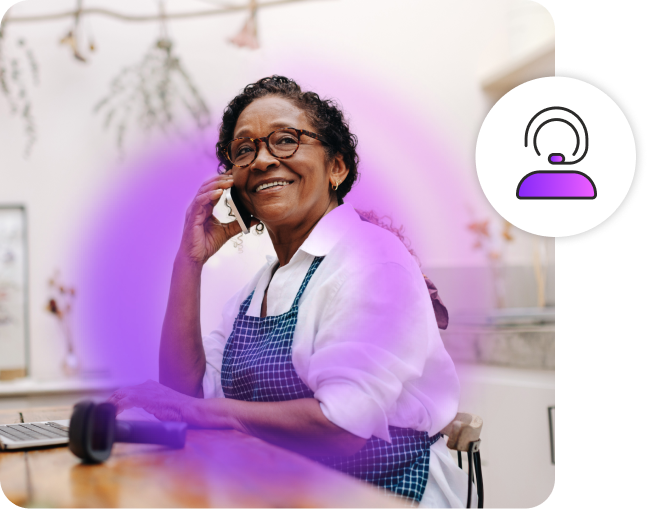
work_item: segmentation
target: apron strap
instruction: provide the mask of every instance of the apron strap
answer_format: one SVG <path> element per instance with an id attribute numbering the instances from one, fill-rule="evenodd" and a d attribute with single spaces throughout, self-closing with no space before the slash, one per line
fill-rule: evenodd
<path id="1" fill-rule="evenodd" d="M 246 314 L 251 303 L 254 293 L 254 289 L 249 296 L 247 298 L 241 305 L 240 309 L 239 310 L 239 315 L 242 316 Z"/>
<path id="2" fill-rule="evenodd" d="M 298 291 L 294 301 L 292 305 L 293 308 L 296 307 L 300 299 L 314 272 L 318 268 L 324 257 L 315 257 Z M 253 290 L 251 293 L 241 305 L 239 312 L 239 315 L 245 315 L 248 310 L 255 291 Z"/>
<path id="3" fill-rule="evenodd" d="M 323 256 L 321 257 L 315 257 L 297 293 L 294 301 L 291 308 L 296 308 L 300 299 L 308 284 L 312 276 L 324 258 Z"/>

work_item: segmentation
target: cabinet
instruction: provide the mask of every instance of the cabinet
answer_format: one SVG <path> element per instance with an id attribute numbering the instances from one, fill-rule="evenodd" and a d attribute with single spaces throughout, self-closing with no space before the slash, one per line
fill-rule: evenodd
<path id="1" fill-rule="evenodd" d="M 555 381 L 553 371 L 470 364 L 457 364 L 457 370 L 462 386 L 462 393 L 459 410 L 479 415 L 484 421 L 481 450 L 486 507 L 511 507 L 528 508 L 537 506 L 548 498 L 553 488 L 555 467 L 552 463 L 550 422 L 548 408 L 554 406 Z"/>

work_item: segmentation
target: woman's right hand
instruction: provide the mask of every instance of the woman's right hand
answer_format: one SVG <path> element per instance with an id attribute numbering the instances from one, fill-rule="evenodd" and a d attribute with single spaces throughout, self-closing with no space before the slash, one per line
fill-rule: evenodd
<path id="1" fill-rule="evenodd" d="M 233 178 L 230 171 L 214 176 L 203 182 L 186 213 L 180 250 L 180 254 L 190 261 L 202 265 L 226 243 L 232 237 L 242 232 L 241 228 L 236 220 L 228 223 L 222 223 L 213 216 L 213 209 L 220 199 L 225 189 L 231 188 L 233 184 Z"/>

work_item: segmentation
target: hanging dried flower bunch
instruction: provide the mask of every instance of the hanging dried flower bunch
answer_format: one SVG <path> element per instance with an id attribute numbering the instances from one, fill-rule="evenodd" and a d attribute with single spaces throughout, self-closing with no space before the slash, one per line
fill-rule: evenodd
<path id="1" fill-rule="evenodd" d="M 94 52 L 95 50 L 95 45 L 92 36 L 84 37 L 81 28 L 81 14 L 83 11 L 83 0 L 77 0 L 77 9 L 74 14 L 73 25 L 60 42 L 63 45 L 69 46 L 72 51 L 73 57 L 82 62 L 87 62 L 87 57 L 82 54 L 82 47 L 86 46 L 84 39 L 87 39 L 87 46 L 88 50 Z"/>
<path id="2" fill-rule="evenodd" d="M 123 154 L 125 135 L 132 123 L 136 122 L 147 131 L 157 128 L 166 133 L 173 127 L 178 128 L 177 122 L 181 110 L 188 112 L 199 129 L 203 129 L 210 125 L 211 117 L 209 109 L 181 62 L 178 56 L 174 54 L 172 40 L 160 37 L 145 55 L 141 62 L 124 68 L 111 82 L 109 94 L 94 107 L 95 112 L 104 111 L 104 127 L 116 129 L 116 139 L 118 147 Z"/>
<path id="3" fill-rule="evenodd" d="M 258 40 L 257 29 L 257 0 L 250 0 L 249 13 L 241 30 L 234 36 L 228 39 L 229 42 L 241 48 L 246 47 L 254 50 L 260 47 Z"/>
<path id="4" fill-rule="evenodd" d="M 500 260 L 503 256 L 506 242 L 512 242 L 514 238 L 511 233 L 512 226 L 508 221 L 504 221 L 500 234 L 493 237 L 489 230 L 489 219 L 481 221 L 475 220 L 468 224 L 467 228 L 475 235 L 475 240 L 473 245 L 473 249 L 484 251 L 488 259 L 493 260 Z"/>
<path id="5" fill-rule="evenodd" d="M 484 251 L 493 276 L 493 286 L 495 297 L 495 303 L 498 308 L 504 307 L 505 302 L 503 274 L 503 264 L 506 245 L 514 240 L 511 230 L 512 226 L 508 221 L 504 221 L 501 232 L 497 235 L 491 235 L 489 228 L 489 220 L 475 220 L 467 225 L 468 230 L 474 234 L 475 238 L 472 249 Z"/>
<path id="6" fill-rule="evenodd" d="M 75 351 L 72 334 L 71 319 L 71 315 L 76 294 L 74 287 L 63 285 L 60 281 L 60 275 L 58 270 L 49 280 L 48 284 L 50 291 L 50 295 L 45 310 L 54 315 L 57 319 L 62 329 L 66 342 L 66 352 L 63 363 L 63 367 L 64 373 L 68 376 L 72 376 L 78 373 L 79 367 L 79 363 Z"/>
<path id="7" fill-rule="evenodd" d="M 39 70 L 33 52 L 24 38 L 18 38 L 12 45 L 8 40 L 4 23 L 0 23 L 0 90 L 7 100 L 13 115 L 18 115 L 22 118 L 26 140 L 23 156 L 28 157 L 37 138 L 35 121 L 33 113 L 32 102 L 29 95 L 30 86 L 37 86 L 39 82 Z"/>

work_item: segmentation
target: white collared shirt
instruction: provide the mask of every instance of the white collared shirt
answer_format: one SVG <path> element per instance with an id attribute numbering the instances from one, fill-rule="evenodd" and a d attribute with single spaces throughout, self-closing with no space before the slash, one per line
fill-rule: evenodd
<path id="1" fill-rule="evenodd" d="M 367 439 L 373 435 L 389 441 L 388 425 L 437 433 L 455 417 L 458 408 L 459 385 L 454 366 L 442 343 L 426 284 L 415 260 L 395 235 L 375 225 L 362 221 L 350 204 L 343 204 L 324 216 L 289 262 L 272 276 L 272 269 L 278 262 L 277 257 L 268 257 L 268 263 L 225 305 L 220 326 L 203 339 L 207 363 L 203 384 L 205 398 L 222 397 L 221 370 L 224 347 L 230 335 L 241 304 L 254 289 L 254 294 L 247 315 L 259 317 L 265 288 L 268 287 L 267 316 L 279 315 L 288 311 L 311 264 L 316 256 L 326 257 L 313 275 L 301 298 L 293 343 L 293 364 L 300 378 L 313 392 L 327 418 L 345 430 Z"/>

